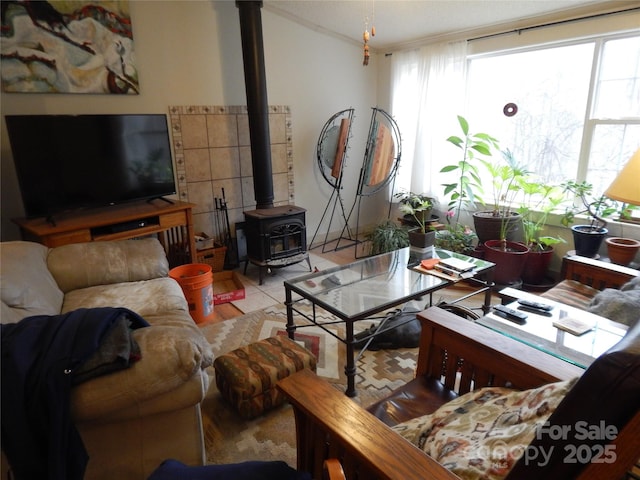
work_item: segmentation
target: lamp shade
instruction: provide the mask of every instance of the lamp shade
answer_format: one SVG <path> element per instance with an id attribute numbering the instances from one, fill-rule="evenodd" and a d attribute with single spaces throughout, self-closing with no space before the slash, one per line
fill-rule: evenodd
<path id="1" fill-rule="evenodd" d="M 640 149 L 638 149 L 623 168 L 615 179 L 604 193 L 609 198 L 633 205 L 640 205 Z"/>

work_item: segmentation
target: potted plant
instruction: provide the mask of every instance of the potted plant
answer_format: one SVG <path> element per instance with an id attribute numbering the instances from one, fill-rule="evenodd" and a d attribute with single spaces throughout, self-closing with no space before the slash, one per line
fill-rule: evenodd
<path id="1" fill-rule="evenodd" d="M 439 172 L 444 173 L 453 173 L 457 175 L 456 182 L 443 184 L 444 190 L 444 195 L 449 197 L 446 214 L 447 228 L 436 233 L 436 246 L 452 251 L 471 255 L 475 250 L 474 243 L 477 237 L 474 231 L 468 226 L 460 223 L 460 215 L 464 207 L 475 209 L 476 205 L 476 200 L 480 200 L 483 192 L 478 169 L 475 160 L 480 155 L 491 155 L 492 146 L 497 145 L 497 140 L 484 133 L 473 134 L 469 132 L 469 126 L 467 120 L 458 114 L 457 118 L 462 132 L 462 136 L 454 135 L 445 140 L 462 150 L 462 159 L 456 163 L 443 167 Z"/>
<path id="2" fill-rule="evenodd" d="M 521 182 L 529 172 L 516 161 L 511 151 L 507 149 L 500 151 L 504 162 L 495 162 L 483 159 L 480 161 L 491 177 L 491 190 L 492 202 L 489 210 L 476 211 L 473 215 L 475 229 L 481 244 L 490 240 L 513 241 L 522 241 L 522 217 L 515 207 L 517 198 L 522 192 Z M 484 201 L 482 205 L 488 205 Z"/>
<path id="3" fill-rule="evenodd" d="M 553 244 L 566 243 L 564 238 L 541 235 L 544 229 L 549 214 L 557 210 L 564 203 L 565 197 L 558 186 L 546 185 L 533 180 L 528 176 L 519 181 L 524 197 L 518 211 L 522 217 L 524 243 L 528 246 L 529 250 L 522 274 L 522 279 L 525 284 L 534 286 L 544 284 L 548 269 L 554 250 Z"/>
<path id="4" fill-rule="evenodd" d="M 522 238 L 522 217 L 515 209 L 516 199 L 522 192 L 521 182 L 529 172 L 517 163 L 512 153 L 508 150 L 501 151 L 503 162 L 492 162 L 482 159 L 482 164 L 490 175 L 493 201 L 489 210 L 474 212 L 473 216 L 476 232 L 486 260 L 490 261 L 496 264 L 494 279 L 497 284 L 504 285 L 511 285 L 519 282 L 526 262 L 529 249 L 527 245 L 519 242 Z"/>
<path id="5" fill-rule="evenodd" d="M 525 244 L 506 240 L 489 240 L 484 243 L 484 259 L 496 264 L 494 279 L 495 283 L 499 285 L 511 285 L 519 282 L 525 265 L 529 249 Z"/>
<path id="6" fill-rule="evenodd" d="M 475 251 L 474 243 L 477 238 L 476 234 L 470 227 L 456 223 L 451 225 L 451 220 L 455 215 L 454 210 L 449 210 L 446 215 L 447 225 L 447 229 L 436 231 L 435 245 L 440 248 L 450 251 L 470 255 L 474 255 Z"/>
<path id="7" fill-rule="evenodd" d="M 624 266 L 628 266 L 632 262 L 640 248 L 640 241 L 630 238 L 612 237 L 605 239 L 609 259 L 614 263 Z"/>
<path id="8" fill-rule="evenodd" d="M 409 246 L 408 232 L 406 228 L 390 220 L 386 220 L 375 227 L 373 231 L 367 235 L 367 240 L 371 241 L 371 249 L 370 254 L 375 255 L 392 251 Z"/>
<path id="9" fill-rule="evenodd" d="M 474 161 L 478 154 L 492 156 L 492 148 L 497 148 L 499 141 L 485 133 L 470 134 L 467 120 L 461 116 L 457 116 L 463 136 L 452 135 L 446 141 L 462 150 L 462 159 L 458 162 L 444 167 L 439 171 L 443 173 L 454 172 L 458 175 L 457 182 L 453 183 L 443 184 L 445 196 L 449 195 L 448 210 L 455 212 L 454 226 L 458 224 L 460 214 L 463 206 L 467 206 L 476 209 L 476 200 L 482 201 L 481 196 L 483 192 L 478 166 Z"/>
<path id="10" fill-rule="evenodd" d="M 640 241 L 631 238 L 619 237 L 611 237 L 605 239 L 609 259 L 614 263 L 624 266 L 628 266 L 634 259 L 640 249 Z M 638 206 L 624 203 L 619 211 L 619 218 L 621 222 L 638 223 L 633 221 L 633 211 L 638 210 Z"/>
<path id="11" fill-rule="evenodd" d="M 410 216 L 413 222 L 418 225 L 416 229 L 410 229 L 408 233 L 410 245 L 420 248 L 425 248 L 434 244 L 435 236 L 435 231 L 428 229 L 427 226 L 431 220 L 431 211 L 435 200 L 425 194 L 418 194 L 411 192 L 401 192 L 394 195 L 400 199 L 399 210 L 406 216 Z"/>
<path id="12" fill-rule="evenodd" d="M 593 196 L 593 185 L 585 181 L 579 182 L 571 180 L 562 184 L 565 192 L 572 193 L 579 202 L 567 208 L 562 219 L 562 224 L 568 226 L 573 223 L 577 215 L 587 214 L 590 220 L 588 224 L 581 224 L 571 226 L 576 254 L 585 257 L 594 258 L 597 254 L 604 239 L 608 232 L 606 217 L 610 216 L 617 211 L 616 202 L 603 195 Z"/>

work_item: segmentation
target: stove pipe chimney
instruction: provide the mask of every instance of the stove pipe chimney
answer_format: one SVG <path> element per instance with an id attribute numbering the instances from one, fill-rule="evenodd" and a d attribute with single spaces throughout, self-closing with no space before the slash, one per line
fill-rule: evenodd
<path id="1" fill-rule="evenodd" d="M 261 16 L 262 1 L 242 0 L 237 0 L 236 5 L 239 10 L 245 81 L 251 148 L 254 192 L 257 205 L 256 209 L 272 208 L 274 199 L 272 173 L 268 108 Z"/>

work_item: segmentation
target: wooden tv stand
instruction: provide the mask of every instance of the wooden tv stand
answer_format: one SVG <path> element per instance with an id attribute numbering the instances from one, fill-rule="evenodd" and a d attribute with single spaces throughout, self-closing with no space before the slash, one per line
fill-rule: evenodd
<path id="1" fill-rule="evenodd" d="M 98 241 L 130 239 L 155 234 L 165 249 L 171 266 L 196 262 L 194 230 L 192 215 L 194 204 L 178 201 L 167 202 L 160 199 L 58 214 L 52 221 L 44 218 L 20 218 L 12 220 L 20 227 L 22 239 L 39 242 L 49 247 L 54 247 L 76 243 Z"/>

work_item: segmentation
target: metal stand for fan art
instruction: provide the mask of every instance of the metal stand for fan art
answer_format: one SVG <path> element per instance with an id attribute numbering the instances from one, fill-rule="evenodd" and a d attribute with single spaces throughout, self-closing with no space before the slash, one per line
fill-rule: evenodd
<path id="1" fill-rule="evenodd" d="M 349 108 L 336 113 L 326 122 L 320 134 L 316 149 L 317 163 L 322 176 L 332 188 L 332 192 L 322 215 L 321 219 L 309 245 L 309 250 L 322 246 L 322 252 L 335 251 L 347 246 L 340 246 L 341 239 L 352 242 L 349 246 L 356 241 L 352 236 L 348 223 L 345 207 L 341 194 L 343 173 L 354 114 L 354 108 Z M 344 223 L 344 227 L 333 249 L 325 248 L 330 243 L 336 242 L 335 238 L 330 240 L 329 236 L 336 212 L 340 215 Z M 322 243 L 314 245 L 315 240 L 327 216 L 329 216 L 325 234 Z M 344 237 L 345 233 L 349 236 Z"/>
<path id="2" fill-rule="evenodd" d="M 379 108 L 373 106 L 368 137 L 357 190 L 356 197 L 349 213 L 348 220 L 356 209 L 356 243 L 362 243 L 359 238 L 360 232 L 360 213 L 361 205 L 363 197 L 370 197 L 378 193 L 390 184 L 393 192 L 396 175 L 399 167 L 401 156 L 401 137 L 398 125 L 389 113 Z M 392 206 L 391 198 L 389 198 L 389 205 L 386 219 L 390 218 Z M 359 255 L 356 248 L 355 257 L 360 258 L 367 255 Z"/>

